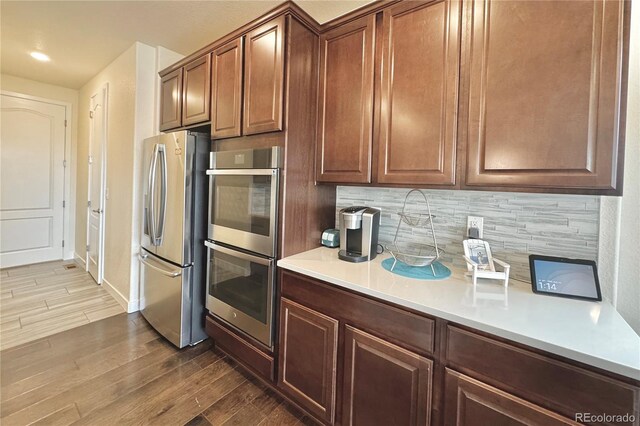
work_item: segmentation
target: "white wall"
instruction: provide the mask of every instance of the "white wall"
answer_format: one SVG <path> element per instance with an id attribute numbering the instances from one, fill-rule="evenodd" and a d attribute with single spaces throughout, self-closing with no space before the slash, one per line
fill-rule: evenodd
<path id="1" fill-rule="evenodd" d="M 108 82 L 106 169 L 106 181 L 107 195 L 105 205 L 104 283 L 106 288 L 115 294 L 117 300 L 123 305 L 129 303 L 130 283 L 130 257 L 131 243 L 130 232 L 132 209 L 132 188 L 134 128 L 135 124 L 136 49 L 134 44 L 80 89 L 79 102 L 81 111 L 78 129 L 78 148 L 77 199 L 76 244 L 78 256 L 84 258 L 86 254 L 83 249 L 86 243 L 88 165 L 90 120 L 87 113 L 90 107 L 90 98 Z"/>
<path id="2" fill-rule="evenodd" d="M 157 72 L 183 58 L 184 56 L 163 47 L 154 48 L 137 42 L 136 69 L 136 82 L 135 121 L 133 155 L 133 172 L 132 201 L 133 207 L 131 227 L 131 260 L 130 279 L 131 277 L 129 311 L 137 310 L 139 302 L 139 277 L 140 267 L 137 255 L 140 249 L 140 243 L 142 224 L 142 213 L 143 158 L 143 139 L 159 134 L 159 107 L 160 79 Z"/>
<path id="3" fill-rule="evenodd" d="M 632 8 L 628 86 L 624 184 L 622 197 L 602 197 L 601 204 L 600 224 L 599 265 L 604 297 L 611 301 L 619 312 L 638 334 L 640 334 L 640 222 L 637 217 L 640 212 L 640 119 L 640 46 L 640 4 L 634 4 Z"/>
<path id="4" fill-rule="evenodd" d="M 79 98 L 80 111 L 89 111 L 89 98 L 105 84 L 109 84 L 107 143 L 107 198 L 105 208 L 105 229 L 104 276 L 105 286 L 129 312 L 138 310 L 139 298 L 139 265 L 138 258 L 141 224 L 142 152 L 143 140 L 158 133 L 159 78 L 157 72 L 161 69 L 182 58 L 179 54 L 160 47 L 156 48 L 137 42 L 80 89 Z M 77 248 L 84 247 L 86 239 L 87 164 L 83 159 L 78 167 L 76 239 Z M 81 114 L 78 129 L 78 158 L 87 159 L 89 146 L 89 116 Z M 86 254 L 78 249 L 79 258 Z"/>
<path id="5" fill-rule="evenodd" d="M 79 97 L 80 117 L 78 128 L 78 156 L 81 160 L 78 165 L 76 244 L 78 248 L 84 247 L 86 239 L 86 215 L 88 171 L 87 162 L 89 146 L 89 117 L 84 112 L 89 110 L 89 98 L 107 82 L 109 87 L 107 111 L 106 186 L 105 221 L 104 285 L 129 312 L 138 310 L 138 263 L 136 259 L 139 238 L 138 211 L 136 201 L 139 196 L 137 173 L 138 153 L 142 140 L 153 133 L 155 77 L 155 49 L 141 43 L 135 43 L 80 89 Z M 84 258 L 85 252 L 78 249 L 78 256 Z"/>
<path id="6" fill-rule="evenodd" d="M 71 136 L 67 159 L 67 169 L 65 179 L 65 194 L 66 206 L 64 226 L 65 230 L 65 245 L 63 255 L 65 260 L 74 258 L 75 244 L 76 186 L 76 177 L 78 124 L 78 110 L 79 92 L 73 89 L 47 84 L 10 75 L 2 74 L 0 78 L 0 89 L 4 91 L 13 92 L 39 98 L 70 104 L 71 116 L 67 118 Z"/>
<path id="7" fill-rule="evenodd" d="M 136 80 L 135 103 L 135 121 L 133 155 L 133 171 L 132 202 L 133 208 L 131 226 L 131 243 L 130 294 L 129 298 L 132 311 L 138 309 L 139 295 L 139 263 L 137 256 L 140 249 L 140 242 L 142 222 L 142 211 L 143 157 L 143 140 L 157 133 L 156 117 L 157 113 L 156 102 L 156 87 L 160 84 L 156 69 L 156 49 L 140 43 L 136 43 Z"/>

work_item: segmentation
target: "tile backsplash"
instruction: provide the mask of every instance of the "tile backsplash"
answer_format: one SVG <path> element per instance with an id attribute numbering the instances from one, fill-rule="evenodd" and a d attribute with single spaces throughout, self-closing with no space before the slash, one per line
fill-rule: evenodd
<path id="1" fill-rule="evenodd" d="M 462 241 L 465 237 L 467 215 L 484 217 L 484 239 L 490 243 L 493 256 L 505 261 L 511 265 L 511 277 L 530 282 L 528 254 L 539 254 L 597 260 L 600 197 L 594 196 L 447 190 L 423 190 L 429 198 L 438 245 L 444 251 L 440 260 L 448 266 L 464 267 Z M 382 209 L 379 242 L 384 245 L 393 241 L 405 197 L 411 189 L 343 186 L 337 186 L 336 228 L 339 209 L 350 206 L 363 205 Z M 423 230 L 412 230 L 404 223 L 401 228 L 401 240 L 408 242 L 425 242 L 430 235 Z M 420 195 L 413 193 L 408 201 L 407 210 L 426 213 L 425 201 Z"/>

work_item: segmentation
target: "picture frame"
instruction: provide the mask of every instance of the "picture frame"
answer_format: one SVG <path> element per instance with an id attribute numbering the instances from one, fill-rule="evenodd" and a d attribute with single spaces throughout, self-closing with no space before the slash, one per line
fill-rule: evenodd
<path id="1" fill-rule="evenodd" d="M 464 252 L 466 256 L 478 265 L 477 268 L 480 271 L 486 271 L 495 272 L 495 267 L 490 247 L 488 242 L 478 239 L 463 240 Z M 473 267 L 469 264 L 467 265 L 468 270 L 471 271 Z"/>

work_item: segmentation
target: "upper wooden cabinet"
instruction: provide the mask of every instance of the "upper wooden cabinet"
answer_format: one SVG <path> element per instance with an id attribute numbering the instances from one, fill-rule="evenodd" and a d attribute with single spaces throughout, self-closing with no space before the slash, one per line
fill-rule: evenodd
<path id="1" fill-rule="evenodd" d="M 281 303 L 280 326 L 279 378 L 278 386 L 285 390 L 288 394 L 315 415 L 329 423 L 333 423 L 335 410 L 337 354 L 338 332 L 338 321 L 306 307 L 283 298 Z"/>
<path id="2" fill-rule="evenodd" d="M 239 38 L 213 51 L 212 56 L 212 92 L 211 96 L 212 102 L 211 133 L 212 138 L 224 138 L 241 136 L 242 79 L 243 73 L 242 67 L 243 53 L 243 38 Z"/>
<path id="3" fill-rule="evenodd" d="M 285 29 L 286 15 L 282 15 L 217 48 L 203 56 L 162 77 L 160 130 L 164 131 L 211 121 L 211 138 L 227 138 L 283 130 L 285 55 Z"/>
<path id="4" fill-rule="evenodd" d="M 161 79 L 161 85 L 160 118 L 159 122 L 160 130 L 163 131 L 174 129 L 180 127 L 182 123 L 182 84 L 183 70 L 181 68 L 165 75 Z"/>
<path id="5" fill-rule="evenodd" d="M 187 126 L 203 122 L 209 121 L 210 101 L 210 55 L 208 54 L 184 66 L 183 79 L 183 93 L 182 126 Z"/>
<path id="6" fill-rule="evenodd" d="M 245 37 L 245 63 L 243 131 L 244 135 L 283 130 L 283 98 L 285 26 L 285 17 L 281 16 L 249 32 Z"/>
<path id="7" fill-rule="evenodd" d="M 342 425 L 430 425 L 431 399 L 432 361 L 374 336 L 347 325 L 344 334 L 344 365 Z"/>
<path id="8" fill-rule="evenodd" d="M 378 172 L 377 181 L 381 183 L 425 184 L 455 185 L 460 39 L 461 8 L 459 0 L 446 1 L 401 3 L 384 10 L 383 17 L 381 103 Z"/>
<path id="9" fill-rule="evenodd" d="M 377 40 L 380 56 L 375 60 L 375 16 L 367 16 L 321 35 L 321 67 L 317 151 L 317 180 L 321 182 L 371 183 L 371 152 L 378 150 L 376 183 L 401 184 L 455 185 L 461 14 L 460 1 L 454 0 L 435 2 L 403 2 L 383 10 L 382 38 Z M 379 89 L 380 115 L 374 114 L 374 76 L 377 69 L 381 77 Z M 372 131 L 378 126 L 379 132 Z"/>
<path id="10" fill-rule="evenodd" d="M 317 180 L 321 182 L 342 182 L 367 183 L 371 181 L 371 166 L 373 103 L 375 16 L 370 15 L 320 35 L 320 85 L 319 96 L 316 170 Z"/>
<path id="11" fill-rule="evenodd" d="M 459 188 L 560 191 L 618 194 L 621 189 L 625 105 L 623 97 L 626 86 L 629 1 L 579 1 L 447 0 L 421 2 L 399 2 L 382 9 L 377 15 L 364 16 L 329 30 L 321 36 L 321 62 L 316 175 L 318 182 L 455 186 Z M 376 167 L 371 177 L 370 163 Z"/>
<path id="12" fill-rule="evenodd" d="M 617 188 L 619 137 L 621 114 L 621 87 L 623 71 L 623 23 L 627 1 L 555 1 L 533 2 L 483 0 L 467 2 L 468 16 L 472 16 L 472 26 L 468 41 L 469 59 L 469 103 L 467 129 L 467 185 L 592 189 L 612 190 Z"/>

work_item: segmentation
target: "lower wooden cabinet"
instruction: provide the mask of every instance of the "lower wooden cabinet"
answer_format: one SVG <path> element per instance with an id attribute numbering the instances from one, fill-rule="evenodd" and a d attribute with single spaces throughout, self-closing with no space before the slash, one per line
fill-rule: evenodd
<path id="1" fill-rule="evenodd" d="M 347 325 L 344 334 L 344 363 L 342 405 L 342 425 L 425 425 L 430 424 L 432 361 L 407 350 Z"/>
<path id="2" fill-rule="evenodd" d="M 446 369 L 445 378 L 445 406 L 444 425 L 466 426 L 475 425 L 494 425 L 498 426 L 535 425 L 553 426 L 558 425 L 579 425 L 574 421 L 505 392 L 452 370 Z"/>
<path id="3" fill-rule="evenodd" d="M 280 327 L 279 377 L 278 386 L 303 407 L 328 423 L 334 423 L 335 407 L 337 354 L 338 330 L 338 321 L 332 318 L 296 303 L 283 298 L 281 304 Z"/>
<path id="4" fill-rule="evenodd" d="M 283 297 L 281 301 L 279 345 L 279 370 L 278 387 L 309 412 L 328 424 L 338 423 L 344 425 L 426 425 L 430 424 L 433 362 L 427 358 L 349 325 L 343 324 L 338 320 Z M 338 376 L 337 365 L 343 365 L 342 374 Z M 341 415 L 336 419 L 336 411 L 339 406 Z M 338 385 L 342 385 L 341 392 L 337 390 Z"/>
<path id="5" fill-rule="evenodd" d="M 220 320 L 214 319 L 211 315 L 207 315 L 205 321 L 205 328 L 208 335 L 215 341 L 215 345 L 223 350 L 260 377 L 269 382 L 274 382 L 275 378 L 274 373 L 274 358 L 271 354 L 257 348 L 238 335 L 227 326 L 223 324 Z"/>
<path id="6" fill-rule="evenodd" d="M 591 367 L 437 318 L 422 315 L 294 273 L 280 270 L 281 299 L 278 385 L 281 391 L 324 424 L 357 425 L 454 425 L 458 426 L 479 425 L 575 425 L 574 416 L 579 413 L 626 415 L 634 426 L 640 426 L 640 381 L 616 376 Z M 629 424 L 595 419 L 593 424 Z"/>
<path id="7" fill-rule="evenodd" d="M 630 413 L 636 418 L 635 426 L 640 426 L 640 388 L 593 372 L 578 366 L 516 347 L 510 344 L 449 324 L 446 328 L 446 340 L 447 365 L 453 370 L 461 371 L 479 378 L 490 385 L 511 390 L 534 404 L 540 405 L 568 417 L 573 417 L 575 413 L 587 412 L 596 413 Z"/>

